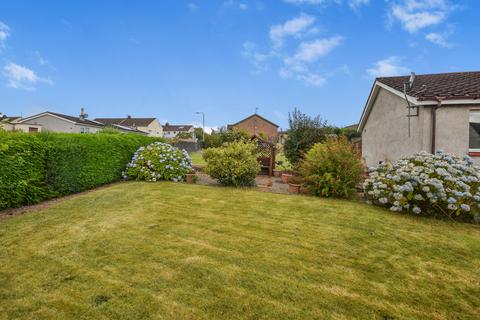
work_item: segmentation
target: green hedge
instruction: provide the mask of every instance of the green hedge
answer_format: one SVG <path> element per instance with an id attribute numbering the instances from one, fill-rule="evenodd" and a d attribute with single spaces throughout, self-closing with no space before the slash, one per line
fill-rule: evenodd
<path id="1" fill-rule="evenodd" d="M 0 209 L 35 203 L 53 197 L 78 192 L 121 179 L 122 172 L 136 150 L 140 147 L 159 140 L 158 138 L 154 138 L 130 134 L 63 134 L 59 133 L 27 134 L 16 132 L 0 132 Z"/>

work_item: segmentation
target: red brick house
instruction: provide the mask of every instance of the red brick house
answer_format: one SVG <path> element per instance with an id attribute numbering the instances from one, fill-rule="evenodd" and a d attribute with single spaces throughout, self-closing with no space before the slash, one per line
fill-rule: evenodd
<path id="1" fill-rule="evenodd" d="M 253 114 L 248 117 L 236 123 L 227 126 L 228 129 L 236 128 L 247 132 L 253 136 L 266 137 L 268 141 L 276 143 L 278 139 L 278 130 L 279 126 L 265 118 L 257 114 Z"/>

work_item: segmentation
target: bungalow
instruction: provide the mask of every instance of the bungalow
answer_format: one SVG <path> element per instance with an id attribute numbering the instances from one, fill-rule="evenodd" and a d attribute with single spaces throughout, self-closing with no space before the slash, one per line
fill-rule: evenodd
<path id="1" fill-rule="evenodd" d="M 276 143 L 278 139 L 278 130 L 279 126 L 265 118 L 255 113 L 246 118 L 235 123 L 227 126 L 228 129 L 232 129 L 234 128 L 246 131 L 253 136 L 264 136 L 268 141 Z"/>
<path id="2" fill-rule="evenodd" d="M 99 122 L 105 125 L 110 126 L 120 126 L 144 132 L 150 136 L 159 137 L 163 137 L 163 129 L 158 119 L 154 118 L 134 118 L 129 115 L 125 118 L 95 118 L 94 121 Z"/>
<path id="3" fill-rule="evenodd" d="M 190 135 L 190 136 L 192 140 L 196 140 L 194 129 L 194 125 L 172 125 L 167 122 L 163 127 L 163 137 L 165 138 L 169 138 L 171 139 L 176 137 L 180 134 Z"/>
<path id="4" fill-rule="evenodd" d="M 78 117 L 66 115 L 48 111 L 25 118 L 18 118 L 10 122 L 12 126 L 11 130 L 21 130 L 27 132 L 37 132 L 44 131 L 70 133 L 96 133 L 106 127 L 104 124 L 91 120 L 87 119 L 88 116 L 82 108 L 79 116 Z M 122 132 L 126 133 L 147 134 L 145 133 L 131 128 L 118 125 L 112 125 L 114 127 Z"/>
<path id="5" fill-rule="evenodd" d="M 476 162 L 480 164 L 480 72 L 460 72 L 454 73 L 415 75 L 377 78 L 374 83 L 361 117 L 358 130 L 362 137 L 362 155 L 367 165 L 372 166 L 384 161 L 394 161 L 402 157 L 422 151 L 434 152 L 441 150 L 461 156 L 467 154 L 473 157 Z"/>

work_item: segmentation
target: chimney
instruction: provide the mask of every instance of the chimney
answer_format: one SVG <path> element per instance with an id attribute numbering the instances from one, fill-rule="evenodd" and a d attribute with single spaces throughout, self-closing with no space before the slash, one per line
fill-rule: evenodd
<path id="1" fill-rule="evenodd" d="M 82 119 L 86 119 L 88 116 L 88 114 L 86 114 L 84 109 L 85 108 L 81 107 L 79 118 Z"/>

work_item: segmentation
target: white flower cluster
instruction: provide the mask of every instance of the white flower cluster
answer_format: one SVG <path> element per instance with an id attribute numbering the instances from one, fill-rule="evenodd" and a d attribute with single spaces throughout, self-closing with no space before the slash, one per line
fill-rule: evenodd
<path id="1" fill-rule="evenodd" d="M 365 196 L 369 202 L 383 205 L 396 212 L 405 211 L 416 214 L 445 215 L 453 217 L 474 218 L 478 219 L 480 210 L 480 177 L 479 168 L 475 167 L 471 158 L 466 155 L 463 159 L 440 151 L 434 155 L 424 152 L 390 163 L 382 164 L 375 168 L 369 169 L 369 176 L 363 184 Z"/>
<path id="2" fill-rule="evenodd" d="M 192 165 L 190 157 L 186 151 L 174 147 L 169 144 L 160 142 L 156 142 L 144 147 L 140 147 L 134 154 L 130 163 L 127 164 L 127 169 L 122 173 L 124 180 L 129 178 L 138 180 L 155 181 L 162 180 L 181 181 L 185 179 L 185 174 L 192 171 Z"/>

